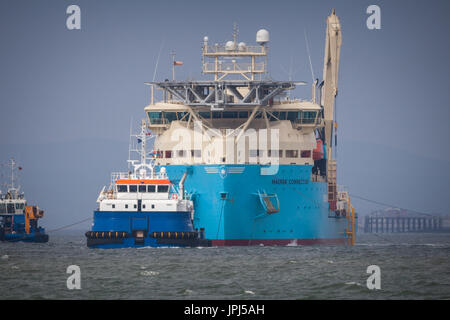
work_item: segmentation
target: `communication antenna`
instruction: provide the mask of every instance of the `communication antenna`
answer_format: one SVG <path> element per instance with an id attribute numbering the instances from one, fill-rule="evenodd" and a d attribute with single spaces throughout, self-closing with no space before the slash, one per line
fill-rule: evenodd
<path id="1" fill-rule="evenodd" d="M 127 160 L 128 164 L 128 169 L 130 172 L 131 159 L 132 137 L 132 126 L 133 118 L 131 115 L 130 124 L 130 132 L 129 137 L 130 135 L 129 142 L 129 149 L 128 162 Z"/>
<path id="2" fill-rule="evenodd" d="M 310 51 L 309 48 L 308 40 L 307 36 L 306 29 L 304 29 L 305 43 L 306 43 L 307 53 L 308 55 L 310 68 L 312 76 L 312 80 L 314 83 L 315 77 L 312 64 Z"/>
<path id="3" fill-rule="evenodd" d="M 156 76 L 156 74 L 158 67 L 160 57 L 164 44 L 164 38 L 161 43 L 161 44 L 158 54 L 156 62 L 153 76 L 152 80 L 154 83 Z"/>

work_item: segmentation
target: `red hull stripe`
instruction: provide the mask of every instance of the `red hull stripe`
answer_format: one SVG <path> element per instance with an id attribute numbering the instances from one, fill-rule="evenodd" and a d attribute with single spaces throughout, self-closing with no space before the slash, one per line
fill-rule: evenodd
<path id="1" fill-rule="evenodd" d="M 347 243 L 347 239 L 343 238 L 336 238 L 334 239 L 226 239 L 228 240 L 219 239 L 211 240 L 213 246 L 238 246 L 263 245 L 271 246 L 276 245 L 284 246 L 289 245 L 313 245 L 317 244 L 336 245 L 343 245 Z"/>

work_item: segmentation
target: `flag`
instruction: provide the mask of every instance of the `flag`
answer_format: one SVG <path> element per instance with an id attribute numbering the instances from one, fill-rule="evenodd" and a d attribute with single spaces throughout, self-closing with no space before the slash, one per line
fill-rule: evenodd
<path id="1" fill-rule="evenodd" d="M 18 167 L 18 170 L 22 170 L 22 167 Z"/>
<path id="2" fill-rule="evenodd" d="M 139 137 L 137 140 L 138 143 L 141 143 L 142 141 Z"/>
<path id="3" fill-rule="evenodd" d="M 184 65 L 183 64 L 183 62 L 179 61 L 175 61 L 172 63 L 176 66 Z"/>

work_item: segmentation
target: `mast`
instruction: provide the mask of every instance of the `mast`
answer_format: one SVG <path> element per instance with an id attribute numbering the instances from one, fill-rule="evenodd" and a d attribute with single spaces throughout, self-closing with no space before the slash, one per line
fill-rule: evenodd
<path id="1" fill-rule="evenodd" d="M 11 167 L 11 190 L 14 190 L 14 168 L 15 162 L 13 158 L 10 159 Z"/>
<path id="2" fill-rule="evenodd" d="M 327 19 L 325 50 L 324 59 L 323 82 L 321 101 L 323 107 L 324 127 L 322 135 L 326 148 L 326 164 L 328 187 L 328 200 L 331 212 L 337 210 L 337 176 L 336 161 L 333 157 L 332 152 L 333 127 L 337 127 L 334 117 L 335 101 L 338 91 L 338 73 L 340 58 L 340 49 L 342 41 L 340 22 L 333 9 L 331 14 Z"/>
<path id="3" fill-rule="evenodd" d="M 325 125 L 324 140 L 327 150 L 327 158 L 332 159 L 332 146 L 333 126 L 335 121 L 334 116 L 334 107 L 335 101 L 338 91 L 338 73 L 340 58 L 340 49 L 342 41 L 341 30 L 339 19 L 335 14 L 335 10 L 333 9 L 332 13 L 327 19 L 326 40 L 325 44 L 324 65 L 323 76 L 322 99 L 321 103 L 324 109 L 324 121 Z"/>

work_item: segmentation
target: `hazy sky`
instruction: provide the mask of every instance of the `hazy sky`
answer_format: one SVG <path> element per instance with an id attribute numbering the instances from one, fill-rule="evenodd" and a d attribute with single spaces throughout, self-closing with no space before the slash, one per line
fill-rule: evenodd
<path id="1" fill-rule="evenodd" d="M 87 1 L 40 1 L 2 0 L 0 4 L 0 132 L 1 142 L 0 161 L 5 162 L 13 155 L 24 165 L 22 182 L 29 198 L 41 203 L 47 211 L 48 225 L 57 225 L 90 216 L 100 187 L 109 182 L 109 171 L 122 169 L 117 165 L 125 165 L 130 120 L 137 124 L 150 97 L 148 88 L 143 82 L 152 80 L 158 53 L 162 46 L 156 81 L 171 77 L 169 52 L 174 49 L 184 65 L 176 69 L 176 79 L 201 78 L 201 48 L 203 36 L 207 35 L 212 43 L 221 43 L 232 39 L 233 22 L 239 25 L 239 41 L 254 44 L 257 30 L 265 27 L 270 33 L 269 53 L 270 75 L 277 80 L 288 80 L 290 69 L 294 79 L 307 81 L 308 85 L 295 91 L 294 96 L 309 99 L 311 94 L 311 76 L 304 36 L 307 32 L 315 77 L 322 79 L 326 18 L 334 7 L 341 21 L 343 38 L 337 103 L 338 139 L 339 180 L 360 194 L 422 210 L 444 211 L 448 205 L 447 199 L 450 156 L 447 140 L 450 136 L 449 85 L 450 22 L 448 18 L 450 1 L 285 1 L 246 1 L 242 0 L 212 1 L 124 1 L 103 0 Z M 68 30 L 66 26 L 66 7 L 76 3 L 81 9 L 81 30 Z M 381 7 L 381 30 L 368 30 L 366 9 L 372 3 Z M 60 187 L 62 177 L 69 194 L 64 196 L 55 193 Z M 379 177 L 396 178 L 395 186 Z"/>

